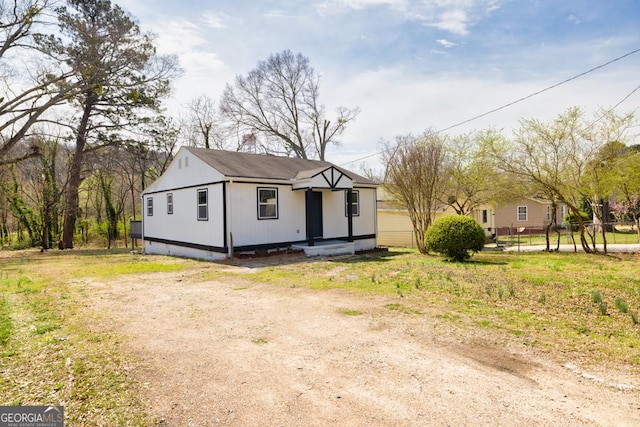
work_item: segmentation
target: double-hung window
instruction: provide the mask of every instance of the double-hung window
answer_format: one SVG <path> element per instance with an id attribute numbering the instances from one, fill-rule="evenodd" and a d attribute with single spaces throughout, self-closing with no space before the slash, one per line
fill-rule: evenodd
<path id="1" fill-rule="evenodd" d="M 278 219 L 278 193 L 277 188 L 258 188 L 258 220 L 269 219 Z"/>
<path id="2" fill-rule="evenodd" d="M 197 191 L 197 221 L 208 221 L 208 189 L 201 189 Z"/>
<path id="3" fill-rule="evenodd" d="M 349 200 L 349 192 L 345 190 L 345 216 L 348 216 L 348 209 L 349 203 L 351 204 L 352 208 L 352 216 L 359 216 L 359 191 L 352 191 L 351 194 L 351 200 Z"/>
<path id="4" fill-rule="evenodd" d="M 146 201 L 147 203 L 147 215 L 149 216 L 153 216 L 153 198 L 151 197 L 147 197 Z"/>
<path id="5" fill-rule="evenodd" d="M 526 206 L 518 206 L 517 209 L 517 221 L 527 221 L 528 219 L 528 207 Z"/>
<path id="6" fill-rule="evenodd" d="M 167 214 L 173 214 L 173 194 L 171 193 L 167 193 Z"/>

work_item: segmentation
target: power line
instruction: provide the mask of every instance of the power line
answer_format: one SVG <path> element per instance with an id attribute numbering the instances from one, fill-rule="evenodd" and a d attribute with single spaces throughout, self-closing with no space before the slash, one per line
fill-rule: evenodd
<path id="1" fill-rule="evenodd" d="M 533 97 L 560 86 L 600 69 L 634 54 L 640 52 L 640 48 L 634 50 L 588 70 L 538 91 L 503 105 L 481 114 L 457 123 L 446 128 L 435 131 L 429 134 L 428 136 L 436 135 L 449 130 L 476 120 L 524 101 Z M 379 155 L 383 153 L 383 151 L 378 151 L 374 153 L 345 163 L 340 166 L 343 166 L 362 161 Z M 610 111 L 614 109 L 627 99 L 640 88 L 639 86 L 630 93 L 613 107 Z"/>
<path id="2" fill-rule="evenodd" d="M 605 112 L 598 118 L 591 123 L 587 128 L 587 130 L 589 130 L 607 115 L 613 111 L 620 105 L 630 97 L 637 91 L 640 89 L 640 85 L 638 85 L 629 93 L 624 97 L 617 103 L 615 105 Z"/>

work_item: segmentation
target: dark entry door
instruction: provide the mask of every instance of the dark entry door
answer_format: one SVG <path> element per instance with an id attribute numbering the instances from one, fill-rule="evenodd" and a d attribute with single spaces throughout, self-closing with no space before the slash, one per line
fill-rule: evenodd
<path id="1" fill-rule="evenodd" d="M 322 205 L 322 192 L 311 192 L 311 208 L 307 210 L 307 220 L 310 225 L 311 235 L 312 238 L 318 238 L 323 236 Z"/>

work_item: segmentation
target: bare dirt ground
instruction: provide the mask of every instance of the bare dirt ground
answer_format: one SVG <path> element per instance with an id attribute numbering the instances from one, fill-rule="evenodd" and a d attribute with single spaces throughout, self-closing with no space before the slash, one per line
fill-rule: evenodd
<path id="1" fill-rule="evenodd" d="M 504 343 L 470 330 L 467 335 L 451 334 L 447 325 L 436 318 L 393 312 L 384 307 L 393 297 L 356 297 L 342 291 L 312 291 L 251 283 L 250 267 L 228 267 L 248 272 L 245 278 L 203 282 L 193 275 L 168 273 L 139 275 L 123 281 L 86 283 L 89 309 L 102 312 L 106 327 L 125 335 L 124 351 L 139 363 L 130 370 L 143 385 L 150 411 L 167 426 L 198 426 L 221 425 L 246 426 L 350 426 L 571 425 L 640 426 L 640 380 L 605 372 L 594 375 L 573 364 L 547 360 L 521 345 Z M 361 311 L 363 315 L 353 316 L 342 313 L 344 309 Z"/>

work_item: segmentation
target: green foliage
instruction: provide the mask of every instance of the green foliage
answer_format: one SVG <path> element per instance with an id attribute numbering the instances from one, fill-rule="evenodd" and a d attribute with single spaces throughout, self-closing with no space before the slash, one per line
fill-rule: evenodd
<path id="1" fill-rule="evenodd" d="M 5 298 L 0 299 L 0 346 L 5 346 L 11 336 L 13 327 L 13 323 L 10 316 L 10 312 L 9 305 Z"/>
<path id="2" fill-rule="evenodd" d="M 425 234 L 425 240 L 429 250 L 443 254 L 449 259 L 458 262 L 467 260 L 471 256 L 470 252 L 477 252 L 483 249 L 486 238 L 484 231 L 480 225 L 470 217 L 458 215 L 446 216 L 435 221 Z"/>
<path id="3" fill-rule="evenodd" d="M 602 297 L 599 291 L 596 290 L 591 292 L 592 301 L 597 304 L 600 304 L 602 301 Z"/>
<path id="4" fill-rule="evenodd" d="M 603 301 L 598 304 L 598 305 L 600 312 L 601 315 L 606 316 L 607 314 L 607 312 L 608 306 L 606 302 Z"/>
<path id="5" fill-rule="evenodd" d="M 579 227 L 578 216 L 572 212 L 566 214 L 563 221 L 563 225 L 567 228 L 569 228 L 574 231 L 578 231 Z M 580 211 L 580 217 L 584 223 L 590 220 L 589 214 L 583 211 Z"/>
<path id="6" fill-rule="evenodd" d="M 621 313 L 627 313 L 628 311 L 628 307 L 625 301 L 619 297 L 615 299 L 615 304 L 618 309 Z"/>
<path id="7" fill-rule="evenodd" d="M 339 312 L 346 315 L 351 316 L 359 316 L 363 314 L 363 312 L 359 310 L 349 309 L 340 309 Z"/>
<path id="8" fill-rule="evenodd" d="M 398 303 L 390 303 L 385 305 L 385 306 L 388 310 L 397 311 L 401 313 L 408 314 L 414 314 L 419 315 L 423 313 L 421 311 L 406 306 L 402 304 Z"/>

